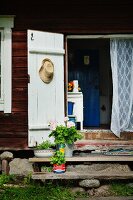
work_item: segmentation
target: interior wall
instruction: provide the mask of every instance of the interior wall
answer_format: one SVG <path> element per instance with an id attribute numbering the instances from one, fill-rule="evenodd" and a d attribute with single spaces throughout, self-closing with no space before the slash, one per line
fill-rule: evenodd
<path id="1" fill-rule="evenodd" d="M 70 64 L 69 60 L 72 59 L 72 62 L 71 62 L 74 66 L 75 62 L 74 64 L 75 57 L 74 59 L 75 53 L 75 51 L 78 49 L 90 49 L 90 50 L 94 49 L 99 51 L 99 69 L 100 83 L 99 87 L 100 95 L 100 124 L 110 124 L 111 108 L 112 90 L 112 79 L 111 74 L 110 59 L 109 40 L 110 39 L 68 39 L 68 65 Z M 70 70 L 70 66 L 68 66 L 68 71 Z M 69 71 L 68 74 L 68 79 L 70 82 L 69 77 Z"/>

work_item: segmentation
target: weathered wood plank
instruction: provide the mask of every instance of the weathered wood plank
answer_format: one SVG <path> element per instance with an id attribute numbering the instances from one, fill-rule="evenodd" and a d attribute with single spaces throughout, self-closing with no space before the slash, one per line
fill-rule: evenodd
<path id="1" fill-rule="evenodd" d="M 25 77 L 21 78 L 13 78 L 13 88 L 20 88 L 18 87 L 25 88 L 26 87 L 27 89 L 28 85 L 28 77 L 24 78 Z"/>
<path id="2" fill-rule="evenodd" d="M 5 132 L 0 132 L 0 138 L 8 138 L 6 139 L 11 138 L 15 138 L 13 137 L 18 138 L 27 138 L 28 137 L 28 133 L 26 131 L 22 132 L 23 131 L 17 132 L 19 131 L 15 132 L 13 131 L 7 132 L 3 131 Z"/>
<path id="3" fill-rule="evenodd" d="M 27 148 L 28 141 L 27 140 L 29 139 L 22 137 L 24 138 L 17 138 L 16 137 L 12 138 L 8 139 L 10 138 L 6 139 L 8 138 L 0 138 L 0 149 L 4 149 L 2 150 L 6 149 L 10 149 L 14 148 L 19 149 L 23 149 Z"/>
<path id="4" fill-rule="evenodd" d="M 20 124 L 13 123 L 15 124 L 0 125 L 0 132 L 19 132 L 23 131 L 27 132 L 28 127 L 29 126 L 22 123 Z"/>
<path id="5" fill-rule="evenodd" d="M 27 54 L 27 43 L 25 42 L 19 42 L 21 43 L 17 42 L 14 42 L 12 45 L 13 50 L 12 55 L 13 56 L 20 56 L 18 57 L 23 56 L 25 56 L 26 58 Z"/>
<path id="6" fill-rule="evenodd" d="M 26 67 L 27 69 L 27 57 L 15 56 L 13 57 L 12 58 L 13 69 L 15 67 L 21 68 L 22 67 Z"/>
<path id="7" fill-rule="evenodd" d="M 27 42 L 27 31 L 16 31 L 14 32 L 13 30 L 12 37 L 13 42 Z"/>
<path id="8" fill-rule="evenodd" d="M 27 68 L 25 67 L 21 68 L 23 67 L 18 68 L 20 67 L 14 67 L 12 71 L 13 72 L 13 76 L 19 78 L 25 78 L 26 75 L 27 77 Z"/>
<path id="9" fill-rule="evenodd" d="M 124 161 L 133 161 L 133 156 L 114 156 L 98 155 L 89 155 L 91 156 L 83 157 L 73 157 L 75 156 L 68 158 L 66 158 L 66 161 L 71 162 L 84 162 L 97 161 L 95 162 L 104 161 L 102 162 L 109 161 L 117 162 L 121 161 L 123 162 Z M 29 158 L 29 162 L 48 162 L 51 160 L 48 158 L 42 158 L 32 157 L 34 158 Z"/>
<path id="10" fill-rule="evenodd" d="M 51 172 L 52 173 L 48 173 L 34 172 L 32 175 L 32 179 L 39 179 L 37 180 L 46 179 L 94 179 L 94 178 L 102 180 L 111 179 L 109 180 L 125 179 L 132 179 L 133 177 L 133 173 L 132 171 L 130 172 L 125 172 L 121 173 L 120 171 L 120 173 L 116 172 L 117 173 L 112 172 L 114 173 L 108 172 L 109 173 L 105 172 L 92 172 L 88 173 L 76 172 L 66 172 L 62 174 L 58 174 Z"/>
<path id="11" fill-rule="evenodd" d="M 125 140 L 129 140 L 133 139 L 133 132 L 121 132 L 121 137 L 119 138 L 115 136 L 116 135 L 112 133 L 111 130 L 107 129 L 109 130 L 103 130 L 105 129 L 101 130 L 91 130 L 91 129 L 87 131 L 84 133 L 84 138 L 87 140 L 93 140 L 91 139 L 96 140 L 96 139 L 99 140 L 97 139 L 108 140 L 120 140 L 118 141 Z"/>

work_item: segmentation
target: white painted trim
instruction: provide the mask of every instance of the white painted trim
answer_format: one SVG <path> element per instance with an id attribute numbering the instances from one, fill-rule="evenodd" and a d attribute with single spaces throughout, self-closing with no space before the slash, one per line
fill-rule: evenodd
<path id="1" fill-rule="evenodd" d="M 11 28 L 13 28 L 14 22 L 14 16 L 0 16 L 0 29 L 4 30 L 3 31 L 2 44 L 2 52 L 1 61 L 3 72 L 2 71 L 3 79 L 3 98 L 0 102 L 0 108 L 1 112 L 3 109 L 4 113 L 11 113 L 12 99 L 12 95 L 11 97 L 12 91 L 12 33 Z"/>
<path id="2" fill-rule="evenodd" d="M 35 48 L 29 48 L 29 52 L 32 53 L 36 53 L 45 54 L 43 53 L 52 54 L 56 55 L 55 54 L 57 55 L 61 55 L 65 54 L 65 51 L 61 49 L 43 49 L 45 48 L 40 49 L 42 48 L 36 49 L 37 48 L 33 49 Z"/>
<path id="3" fill-rule="evenodd" d="M 65 38 L 70 39 L 104 39 L 119 38 L 133 38 L 133 34 L 114 34 L 110 35 L 69 35 Z"/>
<path id="4" fill-rule="evenodd" d="M 11 113 L 12 95 L 11 97 L 12 91 L 12 53 L 11 49 L 12 45 L 11 36 L 12 36 L 12 32 L 10 28 L 5 28 L 4 33 L 5 38 L 4 45 L 4 56 L 8 59 L 4 59 L 4 113 Z"/>

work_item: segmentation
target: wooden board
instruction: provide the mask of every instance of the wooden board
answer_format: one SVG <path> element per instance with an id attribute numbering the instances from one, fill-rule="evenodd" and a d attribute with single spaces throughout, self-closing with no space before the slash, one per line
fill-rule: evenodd
<path id="1" fill-rule="evenodd" d="M 91 156 L 83 157 L 76 157 L 66 158 L 66 161 L 69 162 L 78 162 L 97 161 L 95 162 L 102 161 L 111 161 L 116 162 L 123 161 L 121 162 L 126 161 L 133 161 L 133 156 L 114 156 L 98 155 L 89 155 Z M 32 157 L 34 158 L 29 158 L 29 162 L 48 162 L 51 160 L 48 158 L 42 158 Z"/>
<path id="2" fill-rule="evenodd" d="M 111 180 L 116 179 L 133 179 L 133 173 L 132 171 L 130 172 L 117 173 L 112 172 L 114 173 L 108 172 L 110 173 L 104 172 L 93 172 L 89 173 L 75 172 L 66 172 L 62 174 L 56 174 L 52 172 L 48 173 L 40 173 L 36 172 L 32 175 L 32 179 L 39 179 L 37 180 L 42 179 L 92 179 L 96 178 L 101 179 L 113 179 Z"/>

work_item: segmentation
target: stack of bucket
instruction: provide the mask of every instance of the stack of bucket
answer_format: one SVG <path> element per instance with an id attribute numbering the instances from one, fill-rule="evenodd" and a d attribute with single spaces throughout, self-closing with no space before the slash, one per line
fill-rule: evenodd
<path id="1" fill-rule="evenodd" d="M 70 102 L 69 100 L 68 105 L 68 115 L 69 121 L 71 121 L 75 123 L 76 126 L 76 117 L 71 115 L 73 115 L 74 102 Z"/>

